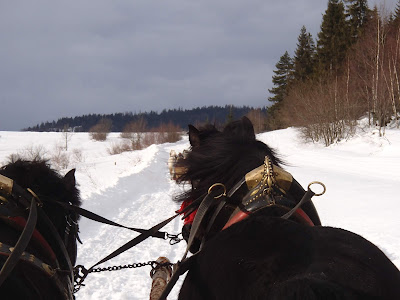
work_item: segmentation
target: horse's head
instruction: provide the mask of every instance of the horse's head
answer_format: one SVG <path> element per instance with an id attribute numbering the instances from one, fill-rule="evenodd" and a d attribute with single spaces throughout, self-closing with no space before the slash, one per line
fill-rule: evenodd
<path id="1" fill-rule="evenodd" d="M 235 121 L 226 125 L 222 132 L 218 130 L 214 126 L 210 125 L 198 129 L 189 124 L 189 137 L 191 149 L 186 156 L 187 157 L 180 162 L 180 166 L 184 167 L 186 172 L 177 180 L 183 182 L 191 182 L 192 186 L 191 190 L 180 198 L 180 200 L 195 199 L 205 194 L 210 186 L 215 183 L 223 183 L 228 191 L 247 173 L 263 164 L 265 156 L 269 156 L 272 160 L 274 164 L 279 165 L 281 162 L 272 149 L 265 144 L 256 140 L 252 122 L 244 116 L 241 120 Z M 239 193 L 237 196 L 244 196 Z"/>
<path id="2" fill-rule="evenodd" d="M 75 175 L 75 168 L 68 172 L 65 176 L 61 176 L 44 161 L 27 161 L 18 159 L 4 166 L 0 169 L 1 174 L 11 179 L 20 186 L 25 189 L 29 188 L 35 193 L 43 204 L 42 208 L 45 215 L 50 219 L 63 242 L 73 266 L 76 260 L 76 241 L 78 233 L 78 224 L 79 215 L 74 212 L 67 211 L 54 202 L 68 203 L 79 206 L 81 202 L 78 189 L 76 188 Z M 38 230 L 43 236 L 52 238 L 51 233 L 49 233 L 49 229 L 42 225 Z M 40 221 L 38 226 L 41 226 Z"/>
<path id="3" fill-rule="evenodd" d="M 222 131 L 217 130 L 214 126 L 210 125 L 205 126 L 198 129 L 189 124 L 189 139 L 191 147 L 185 158 L 178 161 L 179 167 L 184 170 L 177 180 L 179 182 L 191 182 L 191 189 L 187 192 L 178 196 L 178 200 L 185 201 L 197 199 L 204 196 L 212 185 L 216 183 L 220 183 L 224 185 L 228 191 L 243 178 L 245 174 L 262 165 L 266 156 L 270 157 L 274 164 L 279 165 L 281 162 L 273 150 L 265 144 L 256 140 L 253 126 L 251 122 L 248 118 L 244 117 L 242 119 L 227 124 Z M 229 204 L 221 212 L 221 216 L 215 226 L 214 231 L 220 230 L 227 219 L 232 212 L 233 207 L 238 204 L 248 191 L 245 187 L 241 187 L 229 200 Z"/>
<path id="4" fill-rule="evenodd" d="M 189 139 L 191 147 L 185 158 L 178 161 L 180 169 L 184 170 L 180 175 L 177 182 L 191 182 L 191 189 L 187 192 L 179 196 L 177 200 L 190 201 L 203 197 L 214 183 L 220 183 L 229 191 L 238 183 L 242 181 L 246 174 L 264 165 L 267 156 L 271 164 L 278 168 L 282 163 L 273 150 L 264 143 L 256 139 L 252 123 L 248 118 L 244 117 L 242 119 L 227 124 L 222 131 L 217 130 L 214 126 L 209 125 L 198 129 L 193 126 L 189 125 Z M 220 230 L 231 216 L 233 211 L 241 205 L 243 200 L 249 193 L 249 185 L 243 184 L 228 200 L 226 205 L 222 210 L 208 234 L 208 238 Z M 304 192 L 300 185 L 287 173 L 291 179 L 290 184 L 292 184 L 290 192 L 294 195 L 286 195 L 284 196 L 293 198 L 293 206 L 300 200 Z M 269 210 L 271 215 L 282 216 L 286 211 L 280 207 L 271 205 Z M 309 210 L 318 224 L 319 220 L 314 207 L 310 204 L 306 204 L 312 206 Z M 207 217 L 204 222 L 207 223 Z"/>

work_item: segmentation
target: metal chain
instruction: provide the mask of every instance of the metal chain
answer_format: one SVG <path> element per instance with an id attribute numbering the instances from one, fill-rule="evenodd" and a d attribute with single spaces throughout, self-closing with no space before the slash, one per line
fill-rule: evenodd
<path id="1" fill-rule="evenodd" d="M 74 293 L 78 292 L 82 286 L 86 286 L 83 283 L 84 279 L 86 278 L 89 273 L 97 273 L 107 271 L 115 271 L 130 268 L 138 268 L 146 266 L 151 266 L 152 268 L 151 272 L 152 271 L 165 266 L 171 266 L 174 264 L 170 263 L 160 263 L 156 261 L 148 261 L 148 262 L 128 264 L 128 265 L 111 266 L 102 268 L 101 267 L 88 270 L 83 266 L 79 265 L 74 268 L 75 281 L 74 286 Z"/>
<path id="2" fill-rule="evenodd" d="M 130 268 L 138 268 L 146 266 L 150 266 L 153 268 L 157 267 L 158 265 L 159 264 L 155 261 L 147 261 L 149 262 L 139 263 L 135 263 L 126 265 L 112 266 L 101 268 L 101 267 L 90 270 L 89 273 L 95 273 L 107 271 L 115 271 Z"/>

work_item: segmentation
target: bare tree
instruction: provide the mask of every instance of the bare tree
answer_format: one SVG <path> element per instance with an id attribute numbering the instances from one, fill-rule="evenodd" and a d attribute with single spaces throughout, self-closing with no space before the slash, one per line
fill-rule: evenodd
<path id="1" fill-rule="evenodd" d="M 147 124 L 146 120 L 142 117 L 139 118 L 139 119 L 128 123 L 124 128 L 123 132 L 121 133 L 121 137 L 130 140 L 132 145 L 132 149 L 136 150 L 141 149 L 142 149 L 142 142 L 143 136 L 144 136 L 147 129 Z"/>
<path id="2" fill-rule="evenodd" d="M 112 121 L 108 119 L 101 119 L 98 123 L 89 130 L 90 137 L 95 140 L 98 141 L 104 141 L 106 140 L 109 133 L 111 131 Z"/>
<path id="3" fill-rule="evenodd" d="M 254 109 L 248 112 L 246 116 L 250 119 L 253 124 L 255 132 L 258 133 L 265 131 L 266 131 L 267 123 L 267 116 L 265 112 L 261 112 L 263 111 L 259 108 L 260 109 Z"/>
<path id="4" fill-rule="evenodd" d="M 338 141 L 351 137 L 354 133 L 355 121 L 361 114 L 358 105 L 347 100 L 347 97 L 351 98 L 351 90 L 347 88 L 349 74 L 341 77 L 336 76 L 327 81 L 310 81 L 298 84 L 289 94 L 289 96 L 285 99 L 283 112 L 289 125 L 301 127 L 304 139 L 315 142 L 323 141 L 326 146 Z"/>

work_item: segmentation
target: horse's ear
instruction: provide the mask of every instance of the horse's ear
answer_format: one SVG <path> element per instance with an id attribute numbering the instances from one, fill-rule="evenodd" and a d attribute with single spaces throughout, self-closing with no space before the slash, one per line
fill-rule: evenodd
<path id="1" fill-rule="evenodd" d="M 253 125 L 251 121 L 245 116 L 244 115 L 241 119 L 245 133 L 247 136 L 255 139 L 255 134 Z"/>
<path id="2" fill-rule="evenodd" d="M 76 187 L 75 173 L 75 169 L 72 169 L 64 176 L 63 181 L 64 184 L 67 189 L 67 190 L 71 190 Z"/>
<path id="3" fill-rule="evenodd" d="M 189 125 L 189 138 L 190 144 L 192 147 L 196 147 L 200 145 L 200 135 L 199 130 L 192 125 Z"/>
<path id="4" fill-rule="evenodd" d="M 241 120 L 234 121 L 230 123 L 227 124 L 224 129 L 224 133 L 228 136 L 233 137 L 236 139 L 250 140 L 254 140 L 255 138 L 254 128 L 250 120 L 246 117 L 242 117 Z"/>

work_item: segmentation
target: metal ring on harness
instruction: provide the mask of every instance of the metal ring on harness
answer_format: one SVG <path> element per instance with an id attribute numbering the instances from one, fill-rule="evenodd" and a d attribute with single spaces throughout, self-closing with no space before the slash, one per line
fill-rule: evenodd
<path id="1" fill-rule="evenodd" d="M 309 182 L 308 189 L 310 189 L 311 185 L 316 184 L 318 184 L 322 186 L 323 187 L 323 191 L 320 193 L 315 193 L 314 192 L 315 196 L 320 196 L 324 194 L 325 194 L 326 190 L 326 186 L 321 182 L 317 181 L 314 181 L 310 183 Z"/>
<path id="2" fill-rule="evenodd" d="M 25 189 L 36 199 L 37 203 L 38 206 L 41 207 L 43 206 L 43 203 L 34 191 L 29 188 Z"/>
<path id="3" fill-rule="evenodd" d="M 219 186 L 223 187 L 223 193 L 219 194 L 221 195 L 214 196 L 214 199 L 216 199 L 220 198 L 224 196 L 226 196 L 226 188 L 224 184 L 220 183 L 216 183 L 212 185 L 208 190 L 208 194 L 211 194 L 213 188 L 217 187 L 218 186 Z"/>

